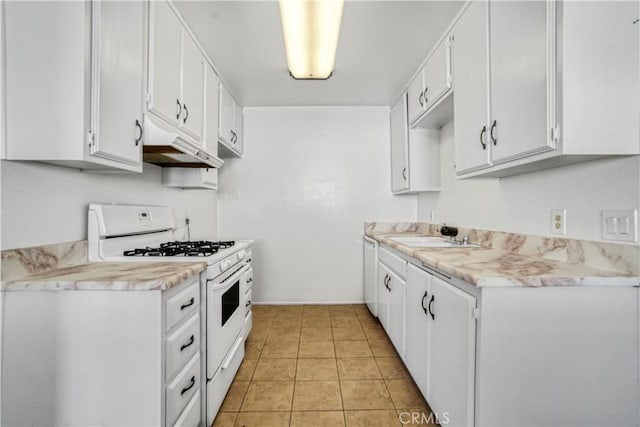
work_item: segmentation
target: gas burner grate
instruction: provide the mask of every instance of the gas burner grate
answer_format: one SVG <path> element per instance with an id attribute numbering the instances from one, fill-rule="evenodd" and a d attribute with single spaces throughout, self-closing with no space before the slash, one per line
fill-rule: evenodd
<path id="1" fill-rule="evenodd" d="M 173 241 L 160 244 L 160 247 L 156 248 L 149 247 L 143 248 L 138 248 L 131 250 L 127 250 L 123 252 L 123 256 L 161 256 L 170 257 L 174 256 L 191 257 L 204 257 L 212 255 L 216 253 L 220 250 L 232 247 L 236 241 L 219 241 L 215 242 L 209 241 Z"/>

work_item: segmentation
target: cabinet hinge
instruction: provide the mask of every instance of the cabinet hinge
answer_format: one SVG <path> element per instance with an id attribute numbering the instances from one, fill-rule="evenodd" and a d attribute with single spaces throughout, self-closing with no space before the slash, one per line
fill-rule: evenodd
<path id="1" fill-rule="evenodd" d="M 88 130 L 87 133 L 86 137 L 87 139 L 87 145 L 91 147 L 95 142 L 95 134 L 90 130 Z"/>
<path id="2" fill-rule="evenodd" d="M 147 95 L 147 100 L 146 98 L 147 104 L 147 108 L 149 108 L 151 104 L 151 93 L 148 92 Z"/>
<path id="3" fill-rule="evenodd" d="M 560 136 L 560 128 L 558 124 L 555 124 L 551 129 L 551 134 L 550 132 L 551 137 L 551 141 L 554 145 L 554 146 L 559 142 Z"/>
<path id="4" fill-rule="evenodd" d="M 480 317 L 480 311 L 478 307 L 473 307 L 472 310 L 472 314 L 474 319 L 478 320 Z"/>

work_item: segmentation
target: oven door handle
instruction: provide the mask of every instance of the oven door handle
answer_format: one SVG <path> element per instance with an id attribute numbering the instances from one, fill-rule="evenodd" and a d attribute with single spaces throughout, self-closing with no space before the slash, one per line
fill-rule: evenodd
<path id="1" fill-rule="evenodd" d="M 231 363 L 240 346 L 243 342 L 243 336 L 239 336 L 234 344 L 232 348 L 229 352 L 229 355 L 222 364 L 221 366 L 221 370 L 227 369 Z"/>
<path id="2" fill-rule="evenodd" d="M 212 290 L 217 291 L 226 289 L 233 285 L 237 279 L 239 279 L 242 274 L 246 271 L 246 265 L 241 267 L 235 272 L 219 283 L 215 283 L 216 279 L 208 279 L 207 282 L 214 282 L 212 285 Z"/>

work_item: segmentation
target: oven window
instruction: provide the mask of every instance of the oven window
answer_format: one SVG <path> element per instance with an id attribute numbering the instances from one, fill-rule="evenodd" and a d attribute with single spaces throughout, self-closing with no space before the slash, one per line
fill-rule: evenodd
<path id="1" fill-rule="evenodd" d="M 239 298 L 240 294 L 239 290 L 240 286 L 240 280 L 237 280 L 222 296 L 222 313 L 221 326 L 224 326 L 227 321 L 233 314 L 239 306 Z"/>

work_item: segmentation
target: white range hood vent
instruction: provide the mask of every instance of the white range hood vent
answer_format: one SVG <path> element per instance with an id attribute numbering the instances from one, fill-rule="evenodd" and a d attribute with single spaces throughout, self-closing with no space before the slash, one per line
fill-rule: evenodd
<path id="1" fill-rule="evenodd" d="M 170 130 L 160 125 L 148 114 L 144 121 L 144 132 L 143 161 L 164 167 L 218 168 L 223 165 L 223 160 L 205 152 L 187 140 L 180 134 L 175 131 Z"/>

